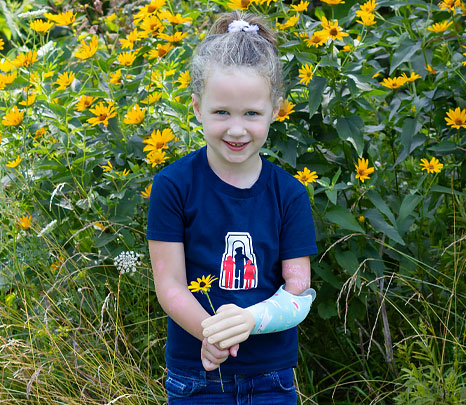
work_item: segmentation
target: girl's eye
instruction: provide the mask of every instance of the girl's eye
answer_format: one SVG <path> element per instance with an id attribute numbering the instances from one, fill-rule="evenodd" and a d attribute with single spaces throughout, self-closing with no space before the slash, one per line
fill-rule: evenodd
<path id="1" fill-rule="evenodd" d="M 219 110 L 215 112 L 215 114 L 222 115 L 226 115 L 227 113 L 227 112 L 223 110 Z"/>
<path id="2" fill-rule="evenodd" d="M 248 116 L 254 116 L 258 115 L 258 113 L 254 111 L 250 111 L 245 114 Z"/>

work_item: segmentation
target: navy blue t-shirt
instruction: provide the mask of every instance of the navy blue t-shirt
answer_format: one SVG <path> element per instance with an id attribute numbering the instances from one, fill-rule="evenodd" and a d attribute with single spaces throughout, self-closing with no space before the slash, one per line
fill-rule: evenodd
<path id="1" fill-rule="evenodd" d="M 259 178 L 250 189 L 239 189 L 222 181 L 212 170 L 208 164 L 205 146 L 171 164 L 155 175 L 149 205 L 147 239 L 153 240 L 184 243 L 187 283 L 211 275 L 218 278 L 212 285 L 209 293 L 214 309 L 230 302 L 244 308 L 271 297 L 284 282 L 281 272 L 281 260 L 306 256 L 317 253 L 314 227 L 308 194 L 304 186 L 290 174 L 262 157 L 262 168 Z M 236 358 L 231 356 L 220 366 L 223 374 L 256 374 L 296 366 L 298 345 L 297 327 L 281 332 L 251 336 L 241 344 Z M 166 361 L 168 367 L 204 370 L 200 358 L 201 342 L 168 318 Z M 198 292 L 193 294 L 207 312 L 213 314 L 206 296 Z"/>

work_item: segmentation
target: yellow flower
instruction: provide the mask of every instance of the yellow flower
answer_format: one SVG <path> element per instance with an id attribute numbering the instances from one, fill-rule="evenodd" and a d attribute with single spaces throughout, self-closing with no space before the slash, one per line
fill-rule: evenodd
<path id="1" fill-rule="evenodd" d="M 161 133 L 160 130 L 154 130 L 148 138 L 142 142 L 148 144 L 144 147 L 143 151 L 153 151 L 160 150 L 168 148 L 167 143 L 174 139 L 174 134 L 170 128 L 164 128 Z"/>
<path id="2" fill-rule="evenodd" d="M 172 43 L 178 42 L 188 36 L 188 33 L 178 32 L 176 32 L 172 35 L 165 34 L 163 33 L 159 33 L 158 36 L 160 38 L 168 41 Z"/>
<path id="3" fill-rule="evenodd" d="M 185 70 L 187 71 L 181 73 L 176 82 L 181 84 L 177 87 L 180 89 L 187 88 L 189 85 L 191 80 L 189 70 Z"/>
<path id="4" fill-rule="evenodd" d="M 19 67 L 28 67 L 33 63 L 37 61 L 37 50 L 32 50 L 34 51 L 30 51 L 25 54 L 24 53 L 20 53 L 12 62 L 14 66 Z"/>
<path id="5" fill-rule="evenodd" d="M 347 33 L 343 32 L 342 28 L 338 26 L 338 20 L 333 21 L 329 23 L 326 29 L 325 26 L 323 31 L 326 31 L 329 38 L 338 40 L 342 41 L 344 37 L 350 35 Z M 323 19 L 325 18 L 324 16 Z"/>
<path id="6" fill-rule="evenodd" d="M 145 188 L 141 193 L 143 197 L 147 199 L 148 198 L 150 198 L 152 188 L 152 184 L 151 184 Z"/>
<path id="7" fill-rule="evenodd" d="M 371 26 L 375 24 L 376 24 L 375 17 L 375 15 L 371 13 L 361 12 L 363 13 L 359 13 L 359 18 L 362 20 L 356 20 L 356 22 L 363 25 L 364 26 Z"/>
<path id="8" fill-rule="evenodd" d="M 219 278 L 215 278 L 211 275 L 207 276 L 208 277 L 202 276 L 202 278 L 197 278 L 197 281 L 191 281 L 190 285 L 188 287 L 189 291 L 190 289 L 192 293 L 200 291 L 205 293 L 209 291 L 213 282 L 214 281 L 218 279 Z"/>
<path id="9" fill-rule="evenodd" d="M 125 169 L 121 172 L 116 172 L 117 175 L 124 177 L 125 177 L 131 172 L 127 169 Z"/>
<path id="10" fill-rule="evenodd" d="M 441 10 L 447 10 L 453 13 L 457 10 L 455 9 L 460 6 L 461 1 L 459 0 L 443 0 L 437 5 L 439 6 Z"/>
<path id="11" fill-rule="evenodd" d="M 98 49 L 98 36 L 93 35 L 91 41 L 89 45 L 84 42 L 85 41 L 79 41 L 81 42 L 81 46 L 80 47 L 75 54 L 76 57 L 84 60 L 94 56 Z"/>
<path id="12" fill-rule="evenodd" d="M 110 161 L 107 161 L 107 165 L 103 165 L 101 166 L 104 172 L 108 172 L 113 170 L 114 169 Z"/>
<path id="13" fill-rule="evenodd" d="M 299 171 L 296 173 L 299 173 L 293 177 L 297 178 L 305 187 L 309 182 L 314 183 L 318 177 L 316 174 L 316 170 L 311 172 L 310 171 L 306 166 L 303 171 Z"/>
<path id="14" fill-rule="evenodd" d="M 37 20 L 30 22 L 30 28 L 38 33 L 43 35 L 44 34 L 53 26 L 53 23 L 47 22 L 43 20 L 39 19 L 40 20 Z"/>
<path id="15" fill-rule="evenodd" d="M 16 106 L 13 106 L 13 107 L 5 116 L 2 121 L 2 124 L 6 126 L 16 126 L 20 125 L 23 120 L 24 114 L 26 112 L 22 111 L 20 112 Z"/>
<path id="16" fill-rule="evenodd" d="M 296 15 L 289 18 L 284 24 L 280 24 L 279 27 L 281 30 L 295 26 L 299 19 L 299 14 L 296 14 Z"/>
<path id="17" fill-rule="evenodd" d="M 365 221 L 365 217 L 361 215 L 361 216 L 358 217 L 359 222 L 361 222 L 361 223 Z"/>
<path id="18" fill-rule="evenodd" d="M 3 89 L 7 84 L 11 84 L 15 80 L 17 76 L 17 72 L 14 72 L 10 74 L 0 74 L 0 89 Z"/>
<path id="19" fill-rule="evenodd" d="M 15 66 L 10 60 L 6 59 L 5 59 L 1 61 L 0 62 L 0 70 L 1 70 L 6 73 L 7 73 L 14 69 L 15 67 Z"/>
<path id="20" fill-rule="evenodd" d="M 420 165 L 422 166 L 422 170 L 426 170 L 429 173 L 440 173 L 442 168 L 443 168 L 443 164 L 439 163 L 439 161 L 437 158 L 433 157 L 430 162 L 426 159 L 422 157 Z"/>
<path id="21" fill-rule="evenodd" d="M 405 74 L 407 73 L 402 73 L 401 78 L 406 82 L 413 82 L 418 79 L 422 77 L 421 76 L 414 72 L 411 72 L 410 76 L 409 77 Z"/>
<path id="22" fill-rule="evenodd" d="M 428 72 L 432 74 L 436 74 L 437 72 L 437 70 L 433 69 L 428 63 L 427 66 L 425 68 Z"/>
<path id="23" fill-rule="evenodd" d="M 4 42 L 2 38 L 0 38 L 0 50 L 3 50 L 4 48 Z"/>
<path id="24" fill-rule="evenodd" d="M 122 49 L 128 48 L 133 49 L 135 41 L 136 42 L 142 39 L 147 38 L 148 34 L 146 31 L 138 31 L 136 27 L 135 29 L 128 34 L 128 38 L 126 39 L 119 39 L 122 45 Z"/>
<path id="25" fill-rule="evenodd" d="M 390 78 L 386 78 L 380 83 L 384 86 L 391 89 L 397 89 L 404 85 L 405 83 L 405 79 L 402 77 L 396 77 L 392 79 Z"/>
<path id="26" fill-rule="evenodd" d="M 34 139 L 36 139 L 36 140 L 43 136 L 46 133 L 47 129 L 46 127 L 43 127 L 39 128 L 39 129 L 35 131 L 35 134 Z"/>
<path id="27" fill-rule="evenodd" d="M 178 24 L 189 23 L 193 22 L 191 17 L 183 17 L 179 14 L 173 15 L 170 11 L 166 10 L 162 10 L 158 12 L 158 17 L 161 21 L 162 20 L 164 19 L 173 24 Z"/>
<path id="28" fill-rule="evenodd" d="M 357 170 L 356 179 L 360 178 L 360 181 L 364 183 L 365 180 L 370 178 L 369 175 L 374 172 L 374 167 L 368 167 L 369 161 L 368 163 L 368 159 L 360 158 L 358 158 L 358 164 L 355 164 L 356 172 Z"/>
<path id="29" fill-rule="evenodd" d="M 135 53 L 131 52 L 122 52 L 124 53 L 120 53 L 118 56 L 117 62 L 122 65 L 129 66 L 131 66 L 137 56 Z"/>
<path id="30" fill-rule="evenodd" d="M 145 104 L 150 105 L 160 100 L 162 93 L 160 92 L 155 92 L 151 94 L 150 94 L 143 100 L 141 100 L 141 103 Z"/>
<path id="31" fill-rule="evenodd" d="M 140 21 L 150 16 L 156 12 L 165 5 L 166 1 L 167 0 L 152 0 L 150 3 L 140 8 L 137 13 L 133 16 L 133 20 L 135 25 L 138 25 Z"/>
<path id="32" fill-rule="evenodd" d="M 439 23 L 435 23 L 430 27 L 426 28 L 429 30 L 436 33 L 442 33 L 447 30 L 449 26 L 454 22 L 452 21 L 445 20 L 445 21 Z"/>
<path id="33" fill-rule="evenodd" d="M 145 117 L 145 113 L 146 109 L 145 108 L 141 110 L 138 104 L 136 104 L 132 109 L 128 111 L 124 119 L 124 123 L 129 124 L 133 124 L 137 125 L 139 124 L 143 121 Z"/>
<path id="34" fill-rule="evenodd" d="M 113 101 L 108 101 L 108 105 L 106 107 L 102 101 L 94 108 L 89 110 L 97 117 L 88 119 L 87 122 L 94 126 L 102 122 L 105 126 L 108 126 L 108 120 L 111 118 L 116 116 L 116 112 L 117 106 L 116 108 Z"/>
<path id="35" fill-rule="evenodd" d="M 330 5 L 333 5 L 344 4 L 345 2 L 341 0 L 321 0 L 321 1 Z"/>
<path id="36" fill-rule="evenodd" d="M 145 17 L 140 25 L 139 24 L 140 29 L 147 33 L 147 36 L 150 32 L 154 37 L 159 32 L 163 30 L 163 25 L 161 21 L 154 15 L 150 15 L 146 17 Z"/>
<path id="37" fill-rule="evenodd" d="M 232 9 L 236 9 L 247 10 L 248 8 L 253 2 L 252 0 L 230 0 L 227 6 Z"/>
<path id="38" fill-rule="evenodd" d="M 73 14 L 72 10 L 69 10 L 69 11 L 55 15 L 50 13 L 44 13 L 44 16 L 48 19 L 55 22 L 58 25 L 63 25 L 67 26 L 72 24 L 75 20 L 77 13 Z"/>
<path id="39" fill-rule="evenodd" d="M 153 167 L 159 164 L 162 164 L 168 157 L 165 156 L 165 152 L 161 150 L 155 150 L 149 153 L 148 152 L 147 158 L 152 165 L 152 167 Z"/>
<path id="40" fill-rule="evenodd" d="M 145 55 L 149 60 L 157 58 L 161 58 L 165 56 L 170 50 L 174 48 L 174 46 L 170 43 L 166 43 L 168 44 L 157 44 L 157 48 L 156 50 L 152 50 L 150 51 Z"/>
<path id="41" fill-rule="evenodd" d="M 370 0 L 368 1 L 362 5 L 360 5 L 360 10 L 361 12 L 372 13 L 375 11 L 375 8 L 378 3 L 375 2 L 375 0 Z M 358 11 L 356 14 L 358 15 Z"/>
<path id="42" fill-rule="evenodd" d="M 117 72 L 113 73 L 109 73 L 110 77 L 110 83 L 114 84 L 119 85 L 123 82 L 121 81 L 122 75 L 121 70 L 120 68 Z"/>
<path id="43" fill-rule="evenodd" d="M 21 163 L 22 159 L 21 157 L 17 156 L 18 157 L 14 160 L 10 161 L 7 162 L 6 166 L 11 168 L 15 168 Z"/>
<path id="44" fill-rule="evenodd" d="M 25 216 L 21 216 L 18 221 L 18 225 L 23 229 L 26 230 L 30 228 L 32 223 L 32 216 L 30 215 L 23 215 Z"/>
<path id="45" fill-rule="evenodd" d="M 75 74 L 73 72 L 69 73 L 66 72 L 60 75 L 55 83 L 56 84 L 60 86 L 56 89 L 59 90 L 63 90 L 67 88 L 73 82 L 75 78 Z"/>
<path id="46" fill-rule="evenodd" d="M 460 129 L 461 127 L 466 128 L 466 109 L 460 109 L 458 106 L 455 110 L 451 109 L 447 112 L 445 119 L 448 125 L 452 126 L 453 128 Z"/>
<path id="47" fill-rule="evenodd" d="M 282 122 L 286 119 L 289 119 L 289 115 L 293 112 L 294 112 L 293 107 L 296 106 L 287 100 L 284 100 L 282 103 L 276 120 Z"/>
<path id="48" fill-rule="evenodd" d="M 97 97 L 82 95 L 78 101 L 75 106 L 75 110 L 80 111 L 80 112 L 83 111 L 89 107 L 93 104 L 93 102 L 97 100 Z"/>
<path id="49" fill-rule="evenodd" d="M 300 83 L 306 84 L 307 86 L 312 79 L 313 77 L 313 65 L 311 65 L 305 64 L 307 65 L 303 65 L 299 70 L 299 77 L 301 78 Z"/>
<path id="50" fill-rule="evenodd" d="M 309 48 L 312 46 L 317 47 L 323 44 L 327 41 L 329 37 L 327 31 L 315 31 L 310 38 L 305 39 L 306 44 Z"/>
<path id="51" fill-rule="evenodd" d="M 27 107 L 31 105 L 35 102 L 36 98 L 36 94 L 34 93 L 32 93 L 28 95 L 27 100 L 20 101 L 19 104 Z"/>
<path id="52" fill-rule="evenodd" d="M 297 5 L 291 5 L 291 8 L 296 12 L 302 12 L 307 11 L 309 4 L 309 2 L 307 1 L 301 0 L 299 4 Z"/>
<path id="53" fill-rule="evenodd" d="M 345 45 L 342 49 L 343 52 L 350 52 L 352 49 L 353 48 L 349 45 Z"/>

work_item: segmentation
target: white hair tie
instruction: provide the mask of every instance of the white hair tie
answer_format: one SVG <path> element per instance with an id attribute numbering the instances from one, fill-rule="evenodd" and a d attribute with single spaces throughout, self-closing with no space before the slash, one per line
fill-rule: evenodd
<path id="1" fill-rule="evenodd" d="M 227 32 L 230 33 L 234 33 L 243 31 L 244 32 L 253 33 L 257 33 L 258 29 L 260 28 L 256 25 L 251 25 L 247 22 L 243 20 L 235 20 L 229 24 Z"/>

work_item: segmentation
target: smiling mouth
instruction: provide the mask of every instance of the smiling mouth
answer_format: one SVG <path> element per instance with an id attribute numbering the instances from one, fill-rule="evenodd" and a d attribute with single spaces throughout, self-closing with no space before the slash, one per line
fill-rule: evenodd
<path id="1" fill-rule="evenodd" d="M 234 147 L 241 147 L 247 144 L 248 142 L 235 143 L 233 142 L 223 141 L 229 145 L 233 146 Z"/>

